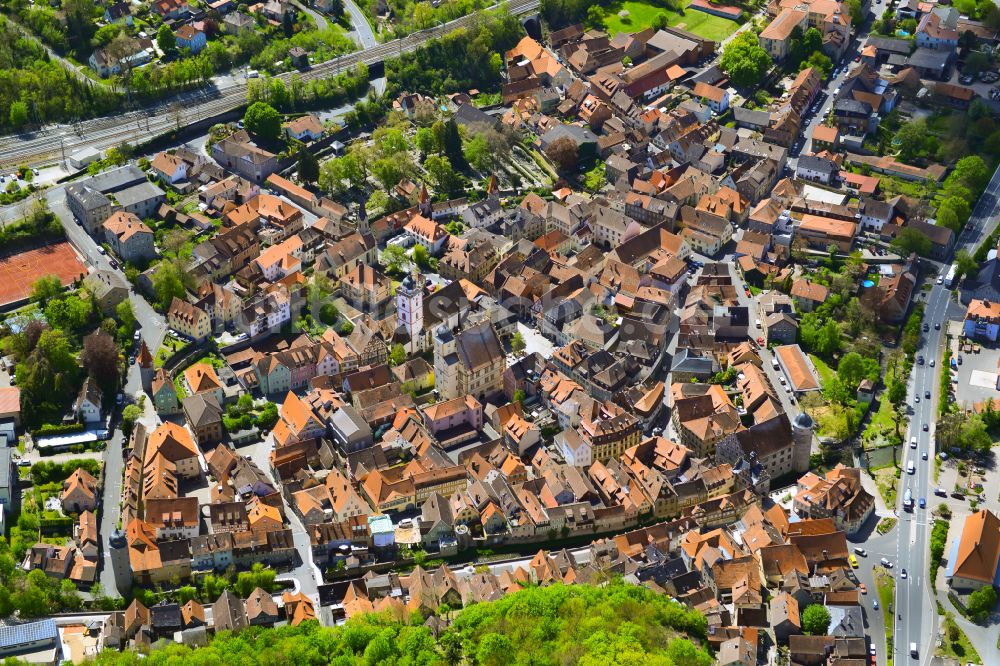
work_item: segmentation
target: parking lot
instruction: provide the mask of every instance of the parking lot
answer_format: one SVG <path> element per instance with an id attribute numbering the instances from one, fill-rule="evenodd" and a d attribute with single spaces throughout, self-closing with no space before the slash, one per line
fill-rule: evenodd
<path id="1" fill-rule="evenodd" d="M 981 345 L 973 346 L 969 344 L 960 349 L 957 338 L 952 338 L 952 352 L 956 363 L 953 367 L 952 378 L 952 386 L 955 393 L 957 404 L 962 408 L 971 409 L 974 404 L 993 398 L 1000 398 L 1000 391 L 997 391 L 997 372 L 1000 359 L 1000 349 Z"/>

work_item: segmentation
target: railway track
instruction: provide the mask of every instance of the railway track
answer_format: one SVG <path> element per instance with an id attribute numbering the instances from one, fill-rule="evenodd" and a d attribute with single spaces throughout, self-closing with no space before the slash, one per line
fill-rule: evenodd
<path id="1" fill-rule="evenodd" d="M 216 117 L 241 107 L 246 102 L 247 82 L 231 81 L 225 88 L 207 87 L 181 93 L 168 100 L 162 100 L 141 109 L 70 124 L 51 125 L 33 133 L 0 137 L 0 169 L 6 170 L 20 165 L 37 166 L 69 155 L 81 148 L 89 146 L 103 150 L 126 142 L 138 144 L 178 126 L 184 126 Z M 306 81 L 325 78 L 361 63 L 371 66 L 392 57 L 413 51 L 427 41 L 458 28 L 468 26 L 476 20 L 476 13 L 404 37 L 322 62 L 299 74 Z M 511 14 L 522 15 L 538 8 L 540 0 L 512 0 L 506 3 Z M 288 72 L 276 77 L 288 83 L 294 73 Z"/>

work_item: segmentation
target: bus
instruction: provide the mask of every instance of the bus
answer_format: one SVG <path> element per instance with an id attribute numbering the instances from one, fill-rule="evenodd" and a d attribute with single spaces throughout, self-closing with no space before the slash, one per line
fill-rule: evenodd
<path id="1" fill-rule="evenodd" d="M 911 488 L 907 488 L 904 494 L 903 506 L 905 510 L 909 511 L 913 511 L 913 502 Z"/>
<path id="2" fill-rule="evenodd" d="M 950 289 L 954 287 L 956 282 L 957 268 L 957 264 L 952 264 L 949 269 L 945 277 L 945 286 Z"/>

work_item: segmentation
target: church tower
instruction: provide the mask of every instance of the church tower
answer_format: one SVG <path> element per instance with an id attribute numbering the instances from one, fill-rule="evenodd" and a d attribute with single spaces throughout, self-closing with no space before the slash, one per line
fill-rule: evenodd
<path id="1" fill-rule="evenodd" d="M 801 474 L 808 471 L 814 431 L 814 421 L 806 412 L 802 411 L 796 416 L 792 422 L 793 454 L 793 469 Z"/>
<path id="2" fill-rule="evenodd" d="M 428 219 L 433 219 L 433 208 L 431 200 L 425 184 L 422 181 L 418 197 L 418 210 L 419 214 Z"/>
<path id="3" fill-rule="evenodd" d="M 407 347 L 407 353 L 417 353 L 422 349 L 423 326 L 423 300 L 424 278 L 415 270 L 403 280 L 397 288 L 396 295 L 397 328 L 405 328 L 410 340 Z"/>

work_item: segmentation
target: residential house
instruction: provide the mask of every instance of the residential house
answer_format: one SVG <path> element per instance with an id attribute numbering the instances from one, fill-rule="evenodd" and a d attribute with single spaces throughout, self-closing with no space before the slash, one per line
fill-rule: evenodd
<path id="1" fill-rule="evenodd" d="M 211 317 L 202 309 L 184 300 L 174 297 L 167 313 L 167 322 L 169 327 L 196 342 L 203 342 L 211 335 L 212 331 Z"/>
<path id="2" fill-rule="evenodd" d="M 84 382 L 78 395 L 75 407 L 75 412 L 82 423 L 96 423 L 102 421 L 102 396 L 101 391 L 96 382 L 89 376 Z"/>
<path id="3" fill-rule="evenodd" d="M 952 588 L 958 590 L 978 590 L 989 585 L 996 587 L 1000 581 L 1000 520 L 990 509 L 981 509 L 966 517 L 959 537 L 952 543 L 947 560 L 946 576 Z"/>
<path id="4" fill-rule="evenodd" d="M 177 49 L 189 49 L 192 54 L 198 54 L 204 49 L 207 44 L 207 36 L 203 29 L 196 28 L 193 24 L 182 24 L 175 32 L 176 44 Z"/>
<path id="5" fill-rule="evenodd" d="M 63 481 L 60 499 L 64 513 L 81 513 L 85 511 L 92 511 L 96 508 L 98 501 L 98 481 L 82 467 L 74 471 L 68 478 Z"/>
<path id="6" fill-rule="evenodd" d="M 214 393 L 200 393 L 183 398 L 183 409 L 187 423 L 194 433 L 196 440 L 200 445 L 204 445 L 220 441 L 223 436 L 223 409 L 220 405 Z"/>
<path id="7" fill-rule="evenodd" d="M 151 229 L 138 217 L 132 213 L 124 211 L 117 211 L 104 222 L 105 237 L 113 252 L 124 261 L 139 265 L 155 257 L 154 235 Z"/>

